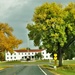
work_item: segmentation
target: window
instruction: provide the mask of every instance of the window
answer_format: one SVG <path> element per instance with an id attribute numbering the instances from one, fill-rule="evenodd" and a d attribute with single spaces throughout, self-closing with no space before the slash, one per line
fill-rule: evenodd
<path id="1" fill-rule="evenodd" d="M 23 56 L 23 53 L 22 54 Z"/>
<path id="2" fill-rule="evenodd" d="M 9 55 L 8 52 L 7 55 Z"/>
<path id="3" fill-rule="evenodd" d="M 48 58 L 48 56 L 45 57 Z"/>
<path id="4" fill-rule="evenodd" d="M 44 54 L 44 52 L 41 53 Z"/>
<path id="5" fill-rule="evenodd" d="M 27 54 L 30 55 L 30 53 Z"/>
<path id="6" fill-rule="evenodd" d="M 16 57 L 13 58 L 16 59 Z"/>
<path id="7" fill-rule="evenodd" d="M 27 56 L 24 57 L 27 58 Z"/>
<path id="8" fill-rule="evenodd" d="M 9 59 L 9 57 L 6 58 Z"/>
<path id="9" fill-rule="evenodd" d="M 12 57 L 11 58 L 12 60 Z"/>
<path id="10" fill-rule="evenodd" d="M 34 58 L 34 56 L 31 57 Z"/>
<path id="11" fill-rule="evenodd" d="M 34 54 L 33 52 L 32 54 Z"/>

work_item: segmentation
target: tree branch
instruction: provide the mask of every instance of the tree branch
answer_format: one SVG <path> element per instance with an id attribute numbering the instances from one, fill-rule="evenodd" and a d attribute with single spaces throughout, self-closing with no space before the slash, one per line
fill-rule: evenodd
<path id="1" fill-rule="evenodd" d="M 75 35 L 72 39 L 70 39 L 68 43 L 64 45 L 65 46 L 61 49 L 63 53 L 74 41 L 75 39 Z"/>

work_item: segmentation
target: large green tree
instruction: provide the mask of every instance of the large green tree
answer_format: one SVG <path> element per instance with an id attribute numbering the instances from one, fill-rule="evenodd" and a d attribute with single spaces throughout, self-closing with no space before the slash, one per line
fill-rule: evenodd
<path id="1" fill-rule="evenodd" d="M 30 40 L 34 40 L 34 45 L 37 46 L 41 46 L 46 49 L 47 49 L 47 52 L 57 53 L 58 55 L 59 62 L 59 66 L 62 66 L 62 58 L 63 54 L 65 51 L 68 46 L 69 48 L 69 46 L 75 39 L 75 4 L 71 3 L 70 3 L 65 7 L 64 8 L 61 4 L 51 3 L 44 3 L 44 4 L 36 8 L 33 16 L 33 22 L 34 23 L 30 24 L 27 25 L 27 29 L 30 31 L 28 35 L 30 39 Z"/>

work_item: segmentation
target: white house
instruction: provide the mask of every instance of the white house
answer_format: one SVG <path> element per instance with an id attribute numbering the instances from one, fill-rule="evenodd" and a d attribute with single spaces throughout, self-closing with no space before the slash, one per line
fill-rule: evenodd
<path id="1" fill-rule="evenodd" d="M 42 56 L 43 61 L 45 59 L 52 59 L 51 55 L 50 57 L 51 54 L 46 52 L 46 50 L 36 49 L 32 49 L 34 50 L 14 50 L 14 53 L 12 55 L 10 52 L 6 52 L 5 55 L 5 60 L 7 61 L 20 60 L 26 60 L 27 58 L 31 58 L 29 59 L 34 60 L 35 58 L 35 54 L 37 53 L 41 53 L 43 57 Z"/>

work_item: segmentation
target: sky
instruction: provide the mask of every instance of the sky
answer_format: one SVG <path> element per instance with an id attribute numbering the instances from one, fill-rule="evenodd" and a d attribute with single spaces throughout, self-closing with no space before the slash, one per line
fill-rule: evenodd
<path id="1" fill-rule="evenodd" d="M 27 24 L 30 23 L 31 23 L 33 16 L 35 8 L 41 5 L 46 2 L 52 3 L 53 2 L 60 3 L 64 6 L 68 4 L 70 2 L 75 2 L 75 0 L 0 0 L 0 22 L 3 23 L 8 23 L 10 27 L 12 27 L 14 31 L 13 30 L 13 35 L 17 37 L 16 38 L 23 40 L 23 43 L 18 47 L 21 48 L 27 48 L 28 47 L 32 49 L 37 48 L 39 47 L 35 47 L 33 41 L 31 40 L 29 40 L 28 35 L 28 30 L 26 28 Z"/>

